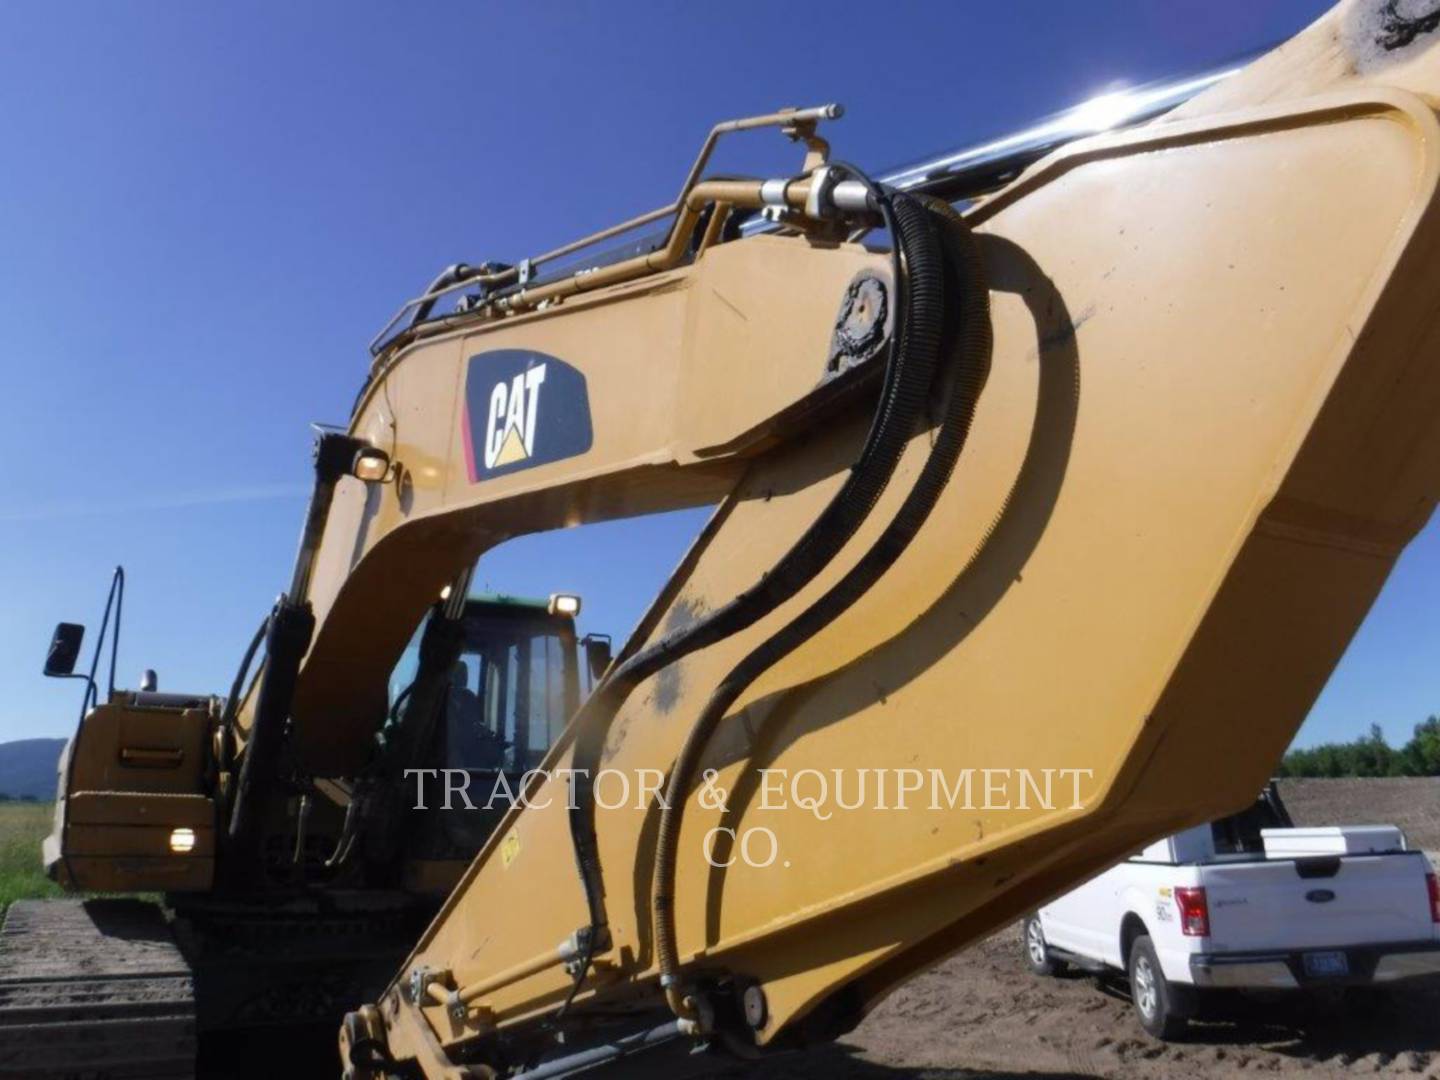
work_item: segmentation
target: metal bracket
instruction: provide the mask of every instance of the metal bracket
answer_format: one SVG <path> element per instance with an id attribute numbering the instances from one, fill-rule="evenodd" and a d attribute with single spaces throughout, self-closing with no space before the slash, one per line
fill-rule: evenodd
<path id="1" fill-rule="evenodd" d="M 432 983 L 448 988 L 451 980 L 450 973 L 445 970 L 434 969 L 426 965 L 419 965 L 411 971 L 409 986 L 409 995 L 411 1003 L 417 1007 L 423 1007 L 434 1003 L 429 996 L 429 988 Z"/>
<path id="2" fill-rule="evenodd" d="M 827 140 L 817 134 L 818 121 L 823 117 L 816 114 L 815 110 L 794 110 L 797 114 L 796 118 L 783 125 L 780 131 L 793 141 L 802 141 L 806 144 L 807 152 L 803 167 L 803 172 L 810 172 L 824 166 L 829 159 L 830 146 Z M 829 106 L 829 111 L 822 116 L 826 119 L 835 119 L 843 115 L 843 109 L 840 105 Z M 778 111 L 782 114 L 793 110 L 783 109 Z"/>
<path id="3" fill-rule="evenodd" d="M 837 215 L 833 197 L 834 190 L 841 178 L 841 172 L 826 165 L 822 165 L 811 173 L 811 185 L 806 199 L 805 214 L 811 218 L 818 220 L 828 219 Z"/>

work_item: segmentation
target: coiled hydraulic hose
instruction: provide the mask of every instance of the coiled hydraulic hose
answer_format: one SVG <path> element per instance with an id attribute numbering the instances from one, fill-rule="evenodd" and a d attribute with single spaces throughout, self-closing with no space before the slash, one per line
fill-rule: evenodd
<path id="1" fill-rule="evenodd" d="M 947 203 L 926 199 L 927 211 L 943 221 L 947 293 L 960 299 L 948 309 L 945 329 L 947 366 L 953 375 L 948 401 L 935 440 L 918 478 L 892 521 L 856 565 L 834 586 L 791 622 L 753 650 L 722 681 L 695 722 L 671 770 L 659 823 L 652 893 L 657 958 L 668 1004 L 679 1017 L 694 1016 L 694 1008 L 678 984 L 679 960 L 673 906 L 677 851 L 686 802 L 704 752 L 727 711 L 752 681 L 849 608 L 892 566 L 926 521 L 951 476 L 970 429 L 978 398 L 989 370 L 992 339 L 987 285 L 978 249 L 966 223 Z M 936 390 L 948 374 L 943 368 L 936 376 Z"/>
<path id="2" fill-rule="evenodd" d="M 840 489 L 805 532 L 764 578 L 704 619 L 645 648 L 616 667 L 577 713 L 570 828 L 590 918 L 590 929 L 572 990 L 561 1010 L 561 1015 L 578 990 L 607 928 L 595 826 L 593 794 L 587 764 L 599 757 L 611 720 L 635 686 L 686 655 L 751 626 L 800 591 L 842 550 L 874 507 L 894 471 L 926 403 L 940 352 L 944 301 L 943 258 L 935 218 L 912 196 L 879 192 L 857 171 L 844 167 L 868 186 L 893 238 L 896 321 L 879 401 L 862 449 Z"/>

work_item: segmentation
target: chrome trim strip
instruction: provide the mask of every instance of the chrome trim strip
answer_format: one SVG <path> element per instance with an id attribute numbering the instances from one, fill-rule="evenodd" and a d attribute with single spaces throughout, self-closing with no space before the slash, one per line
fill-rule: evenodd
<path id="1" fill-rule="evenodd" d="M 1196 986 L 1262 989 L 1295 989 L 1299 986 L 1284 959 L 1251 959 L 1228 961 L 1222 958 L 1193 955 L 1190 961 L 1192 977 Z"/>
<path id="2" fill-rule="evenodd" d="M 1403 952 L 1381 955 L 1374 973 L 1374 982 L 1391 981 L 1418 976 L 1440 974 L 1440 949 L 1429 951 Z"/>
<path id="3" fill-rule="evenodd" d="M 1087 136 L 1131 126 L 1162 115 L 1242 69 L 1249 59 L 1196 76 L 1103 93 L 1018 132 L 937 156 L 885 173 L 879 181 L 902 190 L 927 190 L 973 177 L 1014 173 L 1058 147 Z"/>

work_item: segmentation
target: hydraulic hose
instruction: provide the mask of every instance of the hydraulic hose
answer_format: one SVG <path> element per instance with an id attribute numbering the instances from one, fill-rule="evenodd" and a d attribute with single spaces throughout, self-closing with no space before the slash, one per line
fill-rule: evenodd
<path id="1" fill-rule="evenodd" d="M 298 677 L 300 663 L 311 641 L 316 621 L 309 602 L 293 603 L 283 596 L 276 605 L 268 622 L 265 643 L 267 658 L 258 689 L 254 717 L 244 758 L 236 782 L 228 833 L 230 843 L 238 850 L 249 849 L 249 855 L 258 856 L 259 814 L 274 783 L 284 738 L 283 728 Z"/>
<path id="2" fill-rule="evenodd" d="M 606 929 L 602 878 L 594 825 L 594 801 L 586 763 L 598 758 L 611 721 L 634 687 L 671 663 L 754 624 L 800 591 L 842 550 L 871 511 L 889 481 L 926 405 L 939 355 L 942 332 L 944 289 L 943 257 L 935 219 L 915 198 L 901 194 L 882 194 L 871 186 L 872 196 L 892 235 L 897 317 L 879 399 L 864 445 L 842 486 L 801 537 L 760 581 L 697 623 L 664 638 L 615 667 L 577 714 L 570 824 L 578 867 L 586 895 L 591 931 L 566 1008 L 582 982 Z M 870 186 L 860 173 L 846 169 Z"/>
<path id="3" fill-rule="evenodd" d="M 652 893 L 656 948 L 661 978 L 670 1008 L 684 1018 L 695 1012 L 678 984 L 679 960 L 673 907 L 677 851 L 686 802 L 704 753 L 724 716 L 743 691 L 758 677 L 854 604 L 896 561 L 922 527 L 948 483 L 967 438 L 979 396 L 989 370 L 992 339 L 987 285 L 978 249 L 966 223 L 947 203 L 926 199 L 927 209 L 943 222 L 947 295 L 959 297 L 948 309 L 945 329 L 946 355 L 952 379 L 947 403 L 935 440 L 918 477 L 892 521 L 865 554 L 843 578 L 791 622 L 753 650 L 722 681 L 695 722 L 671 770 L 659 823 Z M 944 369 L 935 375 L 937 391 L 948 373 Z"/>
<path id="4" fill-rule="evenodd" d="M 220 723 L 222 760 L 219 766 L 227 772 L 232 765 L 234 735 L 232 728 L 238 712 L 245 681 L 254 658 L 269 629 L 271 615 L 267 613 L 255 632 L 244 654 L 230 689 Z"/>

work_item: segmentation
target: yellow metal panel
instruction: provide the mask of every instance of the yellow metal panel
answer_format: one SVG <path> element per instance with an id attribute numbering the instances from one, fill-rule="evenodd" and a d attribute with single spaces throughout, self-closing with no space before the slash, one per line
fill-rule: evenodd
<path id="1" fill-rule="evenodd" d="M 212 858 L 215 852 L 214 835 L 210 827 L 190 828 L 194 836 L 193 851 L 182 855 L 171 850 L 171 836 L 177 826 L 165 825 L 78 825 L 72 822 L 67 833 L 66 858 L 146 856 L 169 858 Z"/>
<path id="2" fill-rule="evenodd" d="M 184 794 L 198 791 L 207 764 L 211 721 L 208 712 L 202 709 L 176 710 L 103 703 L 86 715 L 71 751 L 74 758 L 71 785 L 75 791 L 137 791 Z"/>
<path id="3" fill-rule="evenodd" d="M 214 825 L 215 807 L 212 799 L 199 795 L 141 794 L 118 792 L 76 791 L 66 797 L 67 820 L 73 825 L 87 824 L 102 825 L 163 825 L 169 827 L 185 826 L 210 828 Z"/>
<path id="4" fill-rule="evenodd" d="M 177 855 L 163 857 L 106 855 L 98 857 L 84 856 L 66 857 L 64 861 L 66 886 L 73 889 L 100 892 L 203 892 L 211 888 L 213 882 L 214 862 L 212 857 L 185 858 Z"/>

